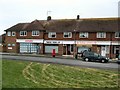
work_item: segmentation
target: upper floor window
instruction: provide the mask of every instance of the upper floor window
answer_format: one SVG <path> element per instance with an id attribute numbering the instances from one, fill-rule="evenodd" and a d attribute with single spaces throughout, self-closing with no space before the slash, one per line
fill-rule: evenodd
<path id="1" fill-rule="evenodd" d="M 104 32 L 98 32 L 97 34 L 97 38 L 106 38 L 106 33 Z"/>
<path id="2" fill-rule="evenodd" d="M 80 38 L 88 38 L 88 32 L 80 32 L 79 35 Z"/>
<path id="3" fill-rule="evenodd" d="M 27 36 L 27 31 L 20 31 L 20 36 Z"/>
<path id="4" fill-rule="evenodd" d="M 56 38 L 56 32 L 49 32 L 48 35 L 49 38 Z"/>
<path id="5" fill-rule="evenodd" d="M 15 32 L 12 32 L 12 36 L 15 36 Z"/>
<path id="6" fill-rule="evenodd" d="M 8 44 L 8 46 L 11 46 L 11 44 Z"/>
<path id="7" fill-rule="evenodd" d="M 39 31 L 32 31 L 32 36 L 39 36 Z"/>
<path id="8" fill-rule="evenodd" d="M 11 32 L 7 32 L 7 36 L 11 36 Z"/>
<path id="9" fill-rule="evenodd" d="M 120 32 L 115 32 L 115 38 L 120 38 Z"/>
<path id="10" fill-rule="evenodd" d="M 70 32 L 64 32 L 64 36 L 62 37 L 67 38 L 72 38 L 72 33 Z"/>

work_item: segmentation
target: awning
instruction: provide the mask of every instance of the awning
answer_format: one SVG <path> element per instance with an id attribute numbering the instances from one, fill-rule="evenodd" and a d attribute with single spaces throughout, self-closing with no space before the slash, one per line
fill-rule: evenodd
<path id="1" fill-rule="evenodd" d="M 92 44 L 77 44 L 77 47 L 92 47 Z"/>

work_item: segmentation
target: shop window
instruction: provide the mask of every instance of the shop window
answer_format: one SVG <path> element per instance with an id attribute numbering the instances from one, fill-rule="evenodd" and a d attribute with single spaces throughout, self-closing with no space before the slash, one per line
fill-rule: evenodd
<path id="1" fill-rule="evenodd" d="M 88 32 L 80 32 L 79 37 L 82 38 L 88 38 Z"/>
<path id="2" fill-rule="evenodd" d="M 27 36 L 27 31 L 20 31 L 20 36 Z"/>
<path id="3" fill-rule="evenodd" d="M 32 36 L 39 36 L 39 31 L 32 31 Z"/>
<path id="4" fill-rule="evenodd" d="M 72 38 L 72 33 L 70 32 L 64 32 L 64 33 L 63 37 L 66 38 Z"/>
<path id="5" fill-rule="evenodd" d="M 15 32 L 12 32 L 12 36 L 15 36 Z"/>
<path id="6" fill-rule="evenodd" d="M 7 32 L 7 36 L 11 36 L 11 32 Z"/>
<path id="7" fill-rule="evenodd" d="M 49 38 L 56 38 L 56 32 L 49 32 L 48 35 Z"/>
<path id="8" fill-rule="evenodd" d="M 120 32 L 115 32 L 115 38 L 120 38 Z"/>
<path id="9" fill-rule="evenodd" d="M 106 38 L 106 33 L 104 32 L 98 32 L 97 34 L 97 38 Z"/>

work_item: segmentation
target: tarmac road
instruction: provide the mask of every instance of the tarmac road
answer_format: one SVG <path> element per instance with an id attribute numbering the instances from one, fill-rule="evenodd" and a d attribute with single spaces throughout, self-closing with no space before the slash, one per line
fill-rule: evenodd
<path id="1" fill-rule="evenodd" d="M 67 59 L 53 58 L 40 57 L 32 56 L 33 57 L 29 56 L 19 56 L 21 55 L 17 56 L 7 55 L 2 55 L 2 59 L 3 59 L 7 60 L 5 59 L 10 60 L 19 60 L 28 61 L 32 61 L 44 63 L 52 63 L 66 65 L 76 66 L 85 67 L 91 68 L 104 69 L 113 69 L 118 70 L 118 64 L 116 63 L 106 63 L 92 62 L 87 62 L 80 60 L 71 59 Z"/>

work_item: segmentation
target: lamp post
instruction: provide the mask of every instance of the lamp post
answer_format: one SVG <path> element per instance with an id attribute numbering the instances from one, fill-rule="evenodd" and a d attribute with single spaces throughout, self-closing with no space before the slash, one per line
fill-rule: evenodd
<path id="1" fill-rule="evenodd" d="M 110 34 L 110 60 L 112 57 L 111 58 L 112 51 L 112 31 Z"/>
<path id="2" fill-rule="evenodd" d="M 74 28 L 74 55 L 75 59 L 77 59 L 76 50 L 76 30 Z"/>

